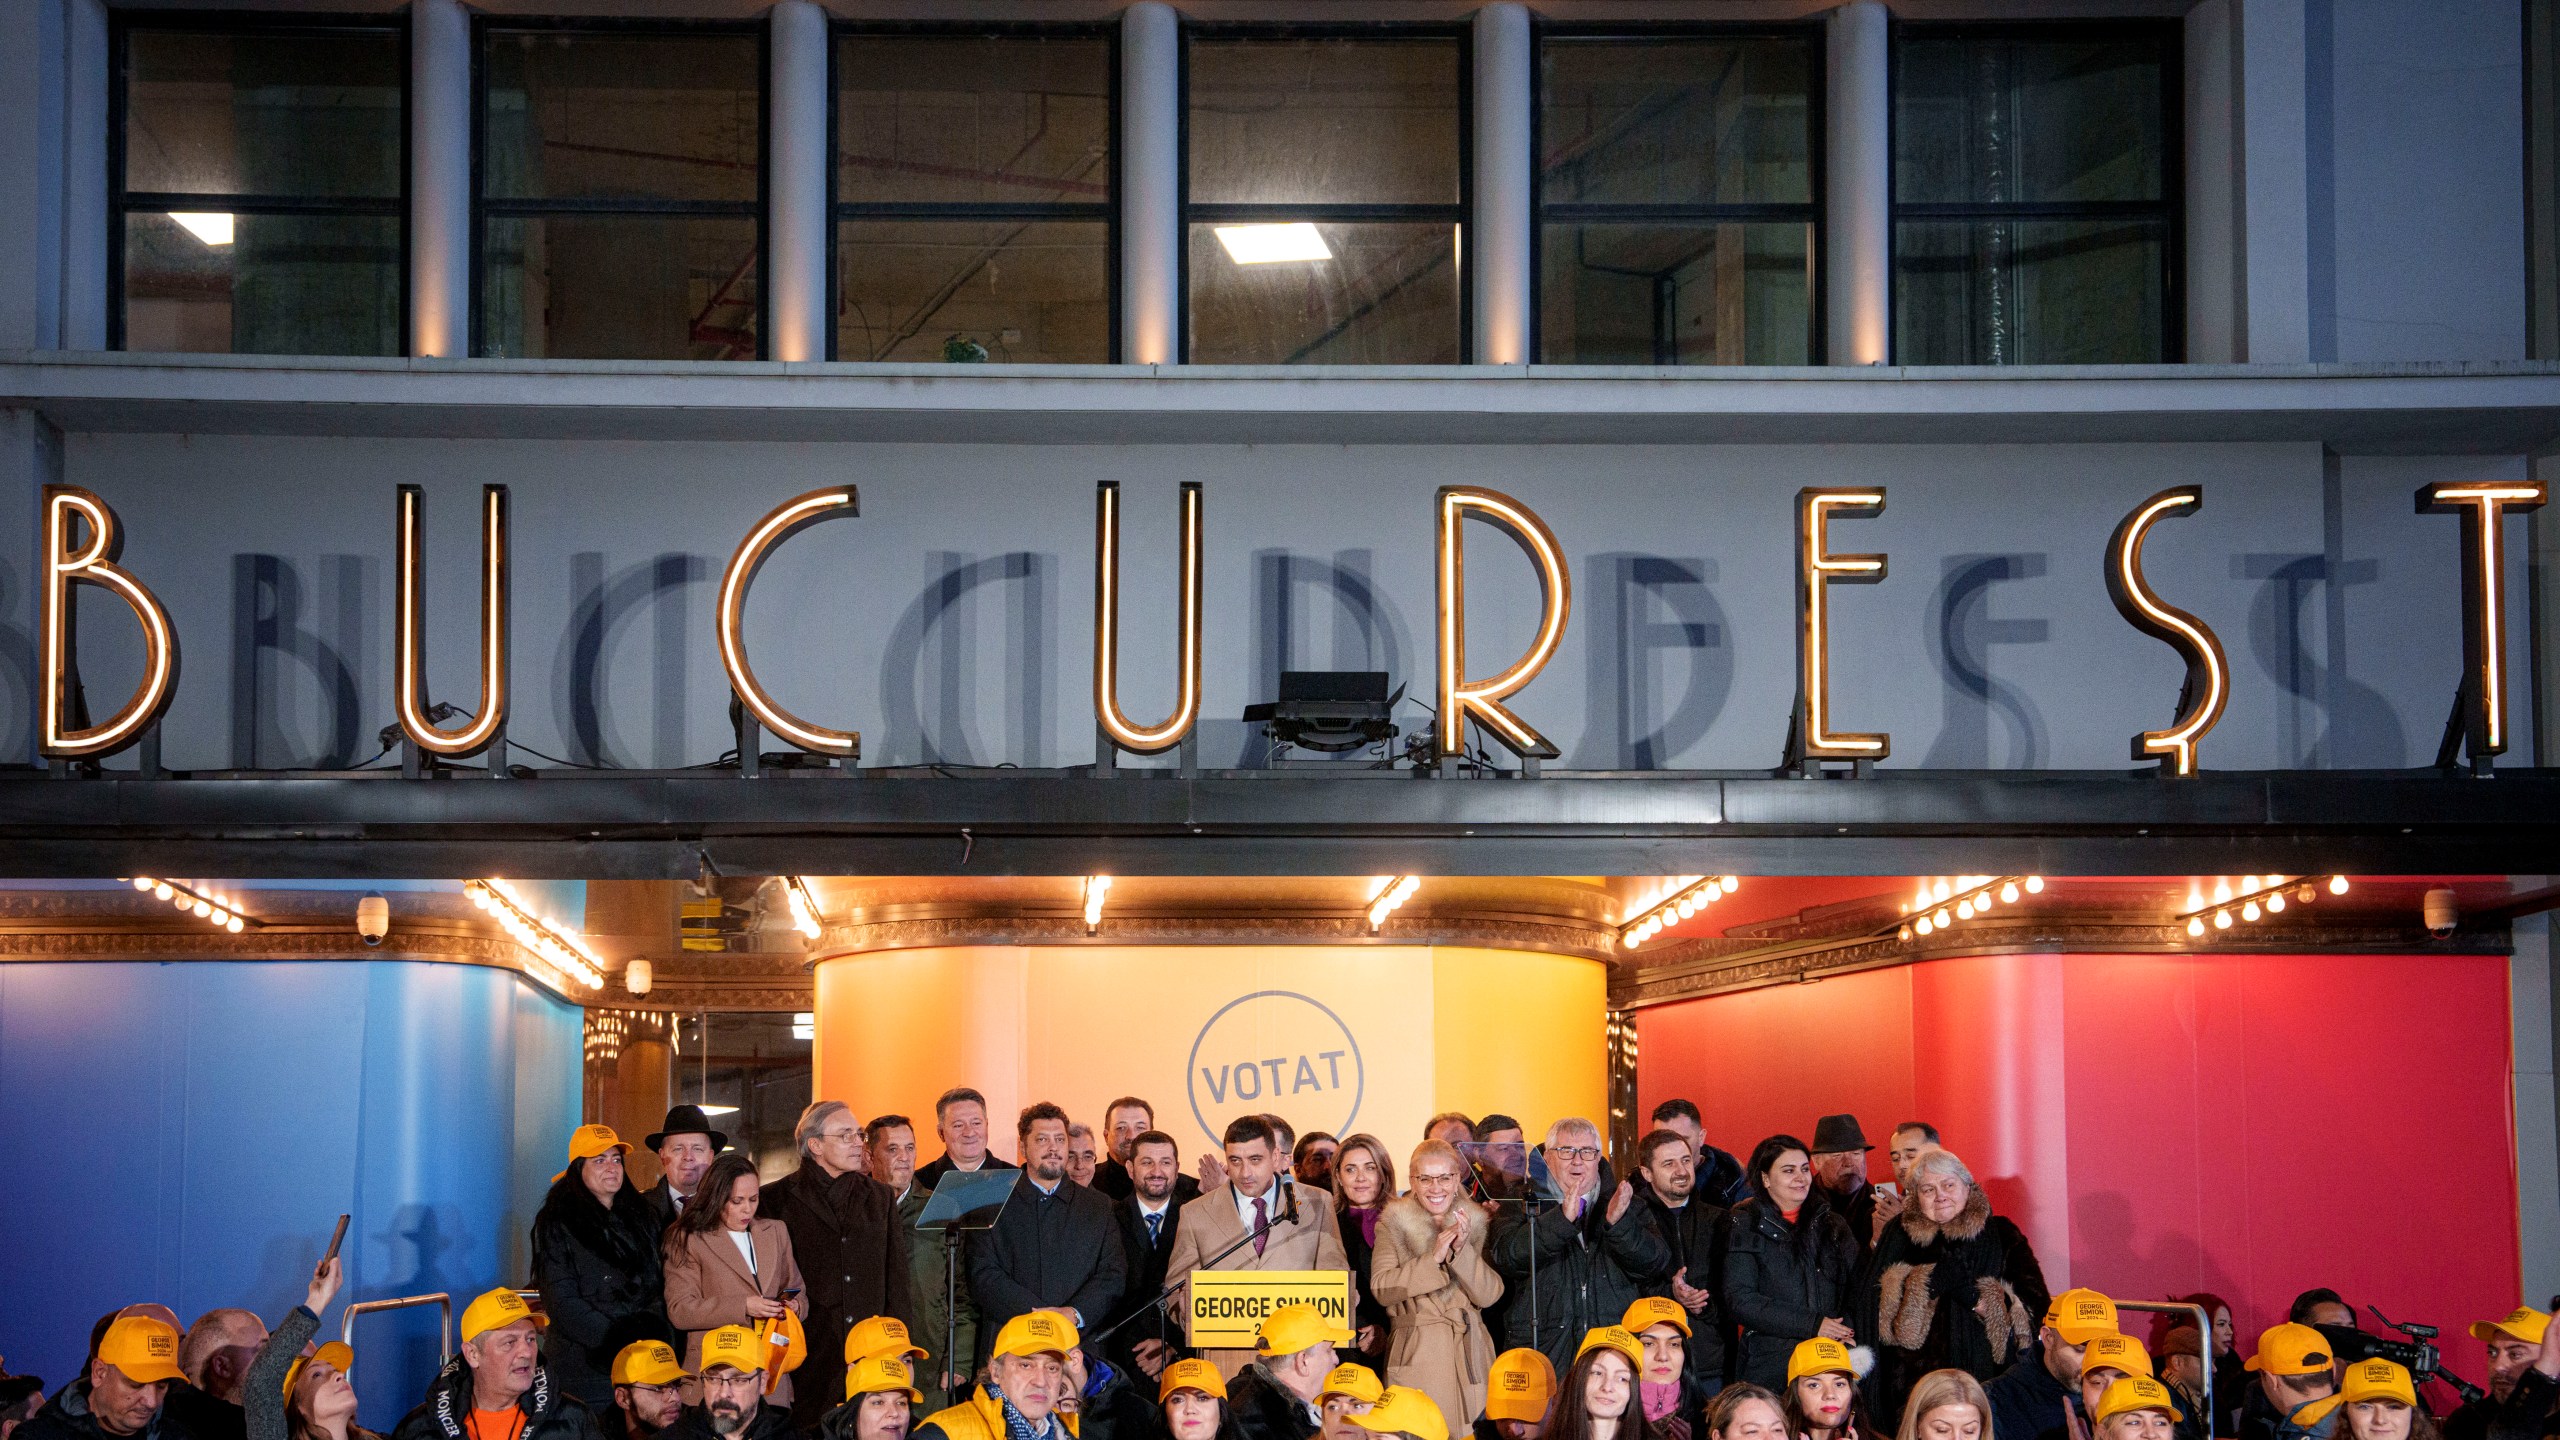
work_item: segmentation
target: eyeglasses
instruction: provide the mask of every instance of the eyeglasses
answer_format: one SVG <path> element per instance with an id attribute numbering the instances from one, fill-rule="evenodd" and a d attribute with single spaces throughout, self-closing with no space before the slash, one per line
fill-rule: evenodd
<path id="1" fill-rule="evenodd" d="M 1603 1152 L 1595 1147 L 1560 1147 L 1549 1152 L 1560 1159 L 1589 1162 L 1599 1159 Z"/>
<path id="2" fill-rule="evenodd" d="M 1450 1186 L 1460 1183 L 1460 1178 L 1457 1174 L 1435 1173 L 1431 1174 L 1414 1174 L 1413 1179 L 1414 1186 Z"/>
<path id="3" fill-rule="evenodd" d="M 761 1386 L 761 1375 L 757 1372 L 734 1372 L 729 1374 L 704 1374 L 699 1378 L 706 1387 L 727 1390 L 752 1388 Z"/>

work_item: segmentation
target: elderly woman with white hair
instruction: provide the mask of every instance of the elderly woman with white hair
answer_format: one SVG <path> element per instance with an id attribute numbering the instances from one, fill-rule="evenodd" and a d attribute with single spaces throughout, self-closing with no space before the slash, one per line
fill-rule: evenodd
<path id="1" fill-rule="evenodd" d="M 1952 1152 L 1933 1146 L 1912 1160 L 1906 1208 L 1895 1223 L 1886 1227 L 1871 1262 L 1865 1312 L 1878 1354 L 1875 1414 L 1896 1415 L 1918 1379 L 1937 1369 L 1957 1369 L 1983 1381 L 1996 1376 L 2032 1340 L 2050 1299 L 2046 1279 L 2026 1237 L 2013 1222 L 1992 1213 L 1989 1199 L 1964 1162 Z"/>

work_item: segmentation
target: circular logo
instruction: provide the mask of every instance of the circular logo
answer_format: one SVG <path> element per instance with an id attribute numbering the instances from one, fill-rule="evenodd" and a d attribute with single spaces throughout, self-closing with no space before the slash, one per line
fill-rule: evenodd
<path id="1" fill-rule="evenodd" d="M 1350 1133 L 1364 1093 L 1364 1073 L 1360 1052 L 1347 1025 L 1329 1007 L 1301 993 L 1274 990 L 1249 993 L 1221 1006 L 1198 1031 L 1187 1064 L 1187 1090 L 1195 1119 L 1211 1145 L 1220 1143 L 1226 1123 L 1243 1113 L 1286 1113 L 1302 1132 L 1322 1129 L 1338 1135 Z"/>

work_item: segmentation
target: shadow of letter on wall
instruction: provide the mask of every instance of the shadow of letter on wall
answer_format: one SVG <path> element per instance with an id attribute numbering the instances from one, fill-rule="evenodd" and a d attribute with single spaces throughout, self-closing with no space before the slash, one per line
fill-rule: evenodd
<path id="1" fill-rule="evenodd" d="M 1586 652 L 1586 722 L 1581 752 L 1604 769 L 1668 769 L 1701 740 L 1725 707 L 1733 679 L 1733 653 L 1726 641 L 1726 619 L 1711 589 L 1718 575 L 1715 562 L 1702 558 L 1615 552 L 1590 556 L 1585 590 L 1593 607 Z M 1665 657 L 1675 652 L 1687 656 L 1676 699 L 1665 694 L 1671 673 Z"/>
<path id="2" fill-rule="evenodd" d="M 1991 718 L 1996 712 L 2005 723 L 2009 741 L 2003 763 L 2010 768 L 2036 768 L 2045 762 L 2048 736 L 2040 711 L 2022 688 L 1993 676 L 1993 645 L 2048 643 L 2051 629 L 2045 619 L 1993 619 L 1990 614 L 1991 587 L 2005 581 L 2042 578 L 2050 561 L 2044 554 L 1975 554 L 1946 557 L 1941 582 L 1932 601 L 1932 647 L 1943 675 L 1941 729 L 1922 763 L 1931 768 L 1978 769 L 1992 767 Z"/>

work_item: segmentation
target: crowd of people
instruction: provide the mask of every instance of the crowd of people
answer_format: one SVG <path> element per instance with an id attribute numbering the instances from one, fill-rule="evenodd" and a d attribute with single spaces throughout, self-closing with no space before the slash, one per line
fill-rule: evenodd
<path id="1" fill-rule="evenodd" d="M 1849 1114 L 1760 1141 L 1743 1161 L 1708 1142 L 1695 1104 L 1664 1101 L 1618 1176 L 1591 1121 L 1559 1120 L 1534 1144 L 1511 1116 L 1435 1115 L 1409 1152 L 1371 1134 L 1296 1133 L 1280 1115 L 1243 1115 L 1190 1166 L 1142 1098 L 1115 1099 L 1097 1130 L 1042 1102 L 1018 1114 L 1014 1162 L 995 1155 L 984 1096 L 963 1087 L 939 1097 L 930 1129 L 942 1153 L 920 1165 L 917 1123 L 820 1101 L 798 1121 L 796 1167 L 769 1184 L 696 1106 L 677 1106 L 646 1140 L 661 1177 L 644 1191 L 627 1172 L 631 1145 L 603 1124 L 578 1128 L 532 1226 L 533 1285 L 492 1289 L 463 1307 L 455 1352 L 389 1440 L 1111 1440 L 2193 1440 L 2537 1440 L 2560 1435 L 2560 1327 L 2531 1307 L 2476 1324 L 2489 1385 L 2438 1420 L 2416 1375 L 2371 1341 L 2335 1291 L 2310 1290 L 2242 1356 L 2228 1303 L 2196 1294 L 2135 1336 L 2114 1299 L 2085 1287 L 2052 1294 L 2032 1248 L 1931 1124 L 1904 1121 L 1886 1137 L 1891 1180 L 1870 1181 L 1871 1144 Z M 348 1346 L 313 1343 L 342 1278 L 333 1255 L 273 1331 L 248 1310 L 213 1310 L 183 1329 L 167 1307 L 141 1303 L 99 1318 L 82 1373 L 49 1394 L 35 1377 L 0 1375 L 0 1440 L 384 1440 L 358 1425 Z M 1283 1304 L 1261 1318 L 1247 1346 L 1191 1348 L 1183 1321 L 1187 1277 L 1203 1269 L 1341 1272 L 1349 1308 Z M 936 1195 L 975 1186 L 1004 1197 L 929 1210 Z"/>

